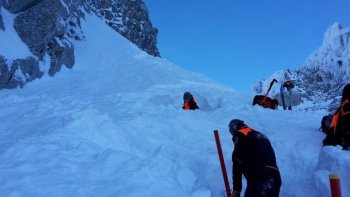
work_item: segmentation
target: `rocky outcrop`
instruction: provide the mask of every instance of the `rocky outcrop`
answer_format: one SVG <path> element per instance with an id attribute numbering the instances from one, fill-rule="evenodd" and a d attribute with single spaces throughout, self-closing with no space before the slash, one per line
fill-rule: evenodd
<path id="1" fill-rule="evenodd" d="M 299 94 L 304 103 L 309 103 L 302 108 L 306 109 L 328 109 L 330 112 L 335 110 L 339 105 L 339 101 L 344 84 L 350 83 L 350 28 L 343 28 L 340 24 L 336 23 L 327 29 L 324 37 L 322 46 L 306 59 L 306 62 L 298 68 L 294 70 L 287 70 L 276 73 L 266 80 L 261 80 L 258 85 L 255 86 L 255 92 L 261 92 L 262 89 L 266 89 L 267 85 L 272 78 L 276 78 L 282 82 L 286 80 L 294 80 L 296 85 L 295 91 Z M 272 95 L 277 94 L 278 90 L 272 91 Z"/>
<path id="2" fill-rule="evenodd" d="M 26 10 L 18 15 L 15 20 L 14 26 L 19 36 L 27 45 L 33 54 L 41 58 L 42 58 L 46 51 L 48 47 L 48 43 L 52 41 L 56 37 L 60 38 L 64 37 L 65 31 L 64 22 L 64 18 L 67 18 L 68 13 L 59 0 L 52 0 L 48 1 L 42 1 L 36 6 L 29 8 L 31 9 Z M 55 10 L 54 12 L 51 10 Z"/>
<path id="3" fill-rule="evenodd" d="M 43 74 L 44 73 L 39 70 L 39 62 L 34 59 L 33 57 L 29 57 L 25 59 L 17 59 L 12 62 L 7 62 L 7 60 L 2 56 L 0 56 L 0 89 L 5 88 L 15 88 L 19 86 L 22 87 L 26 82 L 31 81 L 37 78 L 40 78 Z"/>
<path id="4" fill-rule="evenodd" d="M 1 0 L 5 9 L 6 9 L 12 13 L 18 13 L 22 11 L 26 10 L 31 7 L 42 1 L 43 0 L 10 0 L 12 1 L 6 0 Z"/>
<path id="5" fill-rule="evenodd" d="M 0 30 L 4 30 L 3 31 L 5 30 L 4 24 L 2 18 L 1 11 L 2 3 L 0 0 Z"/>
<path id="6" fill-rule="evenodd" d="M 19 59 L 11 60 L 12 65 L 7 65 L 8 69 L 2 68 L 2 75 L 6 76 L 2 81 L 0 88 L 13 88 L 17 86 L 21 87 L 26 83 L 42 76 L 43 73 L 39 72 L 39 61 L 42 61 L 45 55 L 49 55 L 50 63 L 48 74 L 52 76 L 61 69 L 61 66 L 64 65 L 69 68 L 73 67 L 75 61 L 74 52 L 74 47 L 70 40 L 72 39 L 81 40 L 84 38 L 80 29 L 80 18 L 83 14 L 79 9 L 83 2 L 81 1 L 73 1 L 73 3 L 67 4 L 60 0 L 45 0 L 41 1 L 23 1 L 23 5 L 20 1 L 12 1 L 7 7 L 13 12 L 24 9 L 22 12 L 18 13 L 14 21 L 14 27 L 22 41 L 26 44 L 34 56 L 23 59 Z M 18 10 L 14 9 L 18 5 Z"/>
<path id="7" fill-rule="evenodd" d="M 72 0 L 0 0 L 0 7 L 2 6 L 10 12 L 16 14 L 14 22 L 14 27 L 21 40 L 27 45 L 33 56 L 22 59 L 18 59 L 6 61 L 6 57 L 2 57 L 1 72 L 2 77 L 0 88 L 13 88 L 17 86 L 22 86 L 26 83 L 42 76 L 39 66 L 39 62 L 48 58 L 50 63 L 48 74 L 51 76 L 60 71 L 62 66 L 69 68 L 73 67 L 75 62 L 74 47 L 71 40 L 84 40 L 85 38 L 80 27 L 80 22 L 85 12 L 94 13 L 105 21 L 108 25 L 151 55 L 160 56 L 157 46 L 157 29 L 152 27 L 148 14 L 147 8 L 142 0 Z M 0 29 L 5 30 L 2 20 L 0 11 Z M 10 66 L 8 62 L 12 62 Z"/>
<path id="8" fill-rule="evenodd" d="M 160 56 L 157 46 L 157 38 L 158 30 L 152 26 L 152 24 L 149 18 L 149 14 L 143 0 L 102 0 L 89 0 L 89 6 L 94 13 L 98 16 L 104 19 L 107 24 L 122 35 L 131 41 L 141 49 L 145 51 L 149 54 L 155 56 Z"/>
<path id="9" fill-rule="evenodd" d="M 21 13 L 16 17 L 14 26 L 19 36 L 27 45 L 33 54 L 41 59 L 46 54 L 50 55 L 51 63 L 49 73 L 52 77 L 60 69 L 63 64 L 69 68 L 72 68 L 74 64 L 74 45 L 70 42 L 70 38 L 77 40 L 82 40 L 84 38 L 80 29 L 80 18 L 83 14 L 79 9 L 83 2 L 75 1 L 70 4 L 62 4 L 62 1 L 58 0 L 43 0 L 35 6 Z M 51 11 L 55 9 L 55 13 Z"/>
<path id="10" fill-rule="evenodd" d="M 73 45 L 67 40 L 62 40 L 56 41 L 58 40 L 52 40 L 48 45 L 48 53 L 50 56 L 50 68 L 48 72 L 49 75 L 52 76 L 56 73 L 60 71 L 61 67 L 61 65 L 65 65 L 68 68 L 72 68 L 75 62 L 74 51 L 74 45 Z"/>

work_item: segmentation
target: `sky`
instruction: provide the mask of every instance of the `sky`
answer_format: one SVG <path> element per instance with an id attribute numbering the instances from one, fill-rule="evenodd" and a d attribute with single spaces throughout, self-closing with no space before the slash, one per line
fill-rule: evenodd
<path id="1" fill-rule="evenodd" d="M 41 78 L 25 85 L 23 89 L 4 89 L 0 91 L 0 196 L 34 196 L 38 197 L 91 196 L 151 197 L 155 196 L 178 197 L 214 197 L 224 196 L 224 185 L 213 133 L 214 129 L 218 129 L 228 175 L 231 177 L 231 156 L 233 145 L 227 126 L 231 119 L 240 118 L 251 127 L 265 134 L 270 140 L 276 154 L 277 162 L 282 178 L 281 197 L 330 197 L 330 192 L 328 175 L 334 173 L 340 174 L 343 196 L 350 196 L 350 154 L 339 147 L 322 147 L 321 142 L 325 135 L 319 131 L 320 119 L 326 112 L 316 110 L 311 113 L 295 107 L 293 111 L 271 110 L 251 105 L 251 99 L 234 90 L 195 73 L 187 71 L 167 60 L 150 56 L 109 27 L 99 17 L 87 15 L 81 24 L 86 39 L 82 41 L 74 41 L 76 64 L 72 69 L 63 68 L 55 77 L 49 77 L 47 73 Z M 182 111 L 182 95 L 185 90 L 194 90 L 200 110 L 194 111 Z M 26 46 L 14 46 L 8 42 L 1 47 L 15 47 L 22 51 Z M 43 64 L 49 65 L 50 60 L 46 56 Z M 4 24 L 9 25 L 7 16 Z M 15 35 L 9 39 L 19 39 Z M 243 190 L 247 186 L 243 180 Z"/>
<path id="2" fill-rule="evenodd" d="M 350 27 L 350 0 L 268 0 L 264 1 L 254 0 L 175 0 L 145 0 L 152 23 L 158 30 L 158 46 L 161 56 L 189 70 L 201 73 L 247 94 L 252 94 L 251 85 L 255 84 L 258 80 L 266 78 L 276 71 L 295 68 L 303 64 L 306 58 L 322 44 L 323 36 L 329 26 L 336 22 L 346 27 Z"/>

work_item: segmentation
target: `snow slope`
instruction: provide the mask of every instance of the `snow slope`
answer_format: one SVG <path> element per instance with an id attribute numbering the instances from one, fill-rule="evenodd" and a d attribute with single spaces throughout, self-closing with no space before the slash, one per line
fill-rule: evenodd
<path id="1" fill-rule="evenodd" d="M 224 187 L 213 134 L 214 129 L 219 129 L 227 170 L 231 175 L 231 153 L 233 146 L 226 124 L 233 118 L 244 119 L 248 125 L 266 134 L 270 139 L 275 150 L 283 181 L 281 196 L 329 196 L 328 175 L 335 172 L 340 174 L 344 196 L 350 195 L 349 185 L 350 181 L 349 152 L 343 151 L 338 147 L 320 147 L 324 135 L 318 130 L 324 111 L 307 112 L 303 111 L 273 111 L 250 105 L 252 99 L 201 75 L 184 70 L 164 59 L 152 57 L 141 51 L 124 38 L 118 35 L 95 16 L 88 16 L 82 26 L 86 38 L 86 42 L 76 42 L 76 66 L 71 70 L 64 70 L 52 78 L 46 76 L 27 85 L 22 89 L 0 91 L 0 196 L 126 196 L 130 197 L 149 196 L 172 196 L 210 197 L 225 196 Z M 182 95 L 186 90 L 193 93 L 201 110 L 195 111 L 182 111 Z"/>
<path id="2" fill-rule="evenodd" d="M 22 42 L 20 38 L 17 34 L 15 29 L 14 28 L 14 23 L 15 15 L 10 13 L 5 9 L 2 7 L 0 7 L 0 12 L 4 21 L 5 29 L 5 31 L 0 30 L 0 54 L 3 55 L 9 59 L 24 58 L 28 57 L 26 56 L 31 56 L 32 54 L 29 50 L 29 48 Z"/>

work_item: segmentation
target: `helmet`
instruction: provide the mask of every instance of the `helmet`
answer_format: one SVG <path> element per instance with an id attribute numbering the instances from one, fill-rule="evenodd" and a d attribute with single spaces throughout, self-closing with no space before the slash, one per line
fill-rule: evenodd
<path id="1" fill-rule="evenodd" d="M 285 81 L 283 85 L 283 87 L 287 88 L 287 90 L 292 90 L 290 89 L 294 88 L 294 84 L 293 81 L 287 80 L 289 81 Z"/>
<path id="2" fill-rule="evenodd" d="M 231 120 L 228 126 L 229 128 L 230 133 L 231 133 L 233 136 L 235 132 L 243 125 L 244 125 L 244 121 L 238 119 L 235 119 Z"/>
<path id="3" fill-rule="evenodd" d="M 342 96 L 343 98 L 341 99 L 350 99 L 350 84 L 348 84 L 344 86 Z"/>
<path id="4" fill-rule="evenodd" d="M 185 92 L 183 96 L 183 100 L 187 102 L 190 101 L 191 97 L 192 97 L 191 93 L 187 92 Z"/>

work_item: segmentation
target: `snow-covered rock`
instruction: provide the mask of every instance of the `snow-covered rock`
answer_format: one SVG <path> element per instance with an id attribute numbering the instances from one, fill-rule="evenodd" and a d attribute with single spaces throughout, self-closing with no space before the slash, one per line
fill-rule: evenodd
<path id="1" fill-rule="evenodd" d="M 334 111 L 336 107 L 338 107 L 342 89 L 345 84 L 350 83 L 350 28 L 343 28 L 339 23 L 335 23 L 329 27 L 325 34 L 322 46 L 315 51 L 306 59 L 305 63 L 296 69 L 292 70 L 291 69 L 274 73 L 271 77 L 259 81 L 253 90 L 257 93 L 261 93 L 267 90 L 268 85 L 272 78 L 276 78 L 280 81 L 271 92 L 271 96 L 277 94 L 282 83 L 287 80 L 291 80 L 295 81 L 296 87 L 292 90 L 302 98 L 303 103 L 300 107 L 304 109 L 327 109 L 330 111 Z M 312 106 L 308 105 L 312 102 Z"/>
<path id="2" fill-rule="evenodd" d="M 84 33 L 81 29 L 80 24 L 86 13 L 94 13 L 104 20 L 109 26 L 148 53 L 155 56 L 160 56 L 157 46 L 157 29 L 153 27 L 149 19 L 148 12 L 143 0 L 109 0 L 105 1 L 85 0 L 79 0 L 75 1 L 67 0 L 55 0 L 51 1 L 43 0 L 39 0 L 11 1 L 1 0 L 0 9 L 0 26 L 1 34 L 15 36 L 17 36 L 22 43 L 17 46 L 26 45 L 30 52 L 26 57 L 14 57 L 14 52 L 9 56 L 7 50 L 11 50 L 17 42 L 13 43 L 5 36 L 0 37 L 1 48 L 0 55 L 3 63 L 1 67 L 1 77 L 0 89 L 7 88 L 21 87 L 26 83 L 35 79 L 39 78 L 46 73 L 51 76 L 55 75 L 63 67 L 72 68 L 75 64 L 75 53 L 73 41 L 78 40 L 84 40 Z M 28 58 L 35 60 L 35 64 L 26 64 Z M 16 60 L 17 64 L 13 64 Z"/>

